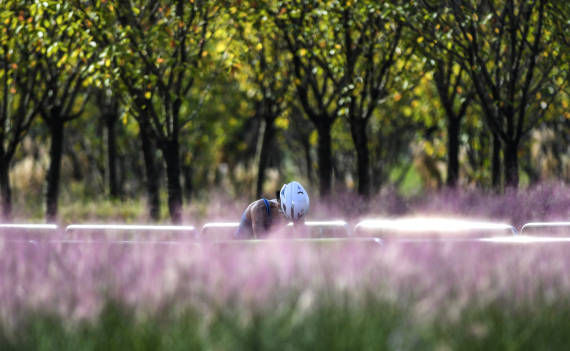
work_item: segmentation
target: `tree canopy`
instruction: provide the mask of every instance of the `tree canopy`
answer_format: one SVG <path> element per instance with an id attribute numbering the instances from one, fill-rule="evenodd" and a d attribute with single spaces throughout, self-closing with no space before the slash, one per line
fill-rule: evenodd
<path id="1" fill-rule="evenodd" d="M 67 1 L 5 0 L 0 10 L 0 189 L 3 217 L 12 214 L 13 191 L 26 191 L 9 176 L 30 159 L 34 165 L 45 161 L 45 212 L 48 219 L 56 220 L 61 179 L 65 179 L 64 193 L 82 195 L 69 184 L 83 183 L 83 194 L 103 193 L 119 200 L 142 196 L 148 201 L 150 217 L 159 221 L 163 181 L 171 221 L 182 222 L 183 203 L 216 189 L 234 196 L 271 195 L 280 182 L 298 178 L 326 197 L 337 191 L 354 191 L 365 199 L 387 186 L 402 189 L 446 186 L 515 187 L 550 178 L 569 180 L 570 89 L 568 83 L 570 7 L 566 2 L 510 0 L 492 1 L 457 0 L 441 1 L 422 0 L 381 2 L 369 0 L 286 1 L 168 0 L 79 0 Z M 101 175 L 100 191 L 92 191 L 93 172 Z"/>

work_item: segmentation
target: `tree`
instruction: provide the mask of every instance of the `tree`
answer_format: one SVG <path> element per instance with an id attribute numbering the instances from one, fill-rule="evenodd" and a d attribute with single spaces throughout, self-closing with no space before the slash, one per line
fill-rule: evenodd
<path id="1" fill-rule="evenodd" d="M 310 187 L 314 184 L 313 167 L 314 169 L 313 161 L 311 135 L 315 131 L 313 127 L 308 128 L 306 118 L 303 114 L 302 108 L 295 104 L 291 108 L 288 120 L 288 128 L 286 129 L 285 140 L 289 149 L 294 154 L 299 154 L 296 158 L 298 164 L 304 164 L 304 167 L 298 167 L 306 170 L 306 175 L 308 182 L 308 186 Z"/>
<path id="2" fill-rule="evenodd" d="M 369 120 L 393 86 L 395 78 L 405 71 L 405 63 L 395 65 L 401 57 L 405 62 L 413 53 L 399 48 L 403 32 L 403 23 L 393 8 L 402 4 L 384 4 L 371 1 L 332 1 L 317 5 L 304 1 L 296 1 L 292 6 L 290 2 L 280 3 L 272 13 L 281 36 L 285 40 L 292 59 L 296 81 L 295 85 L 301 105 L 317 129 L 319 138 L 318 147 L 320 190 L 323 196 L 330 192 L 332 169 L 331 141 L 330 130 L 337 117 L 345 116 L 348 120 L 357 158 L 358 190 L 360 195 L 366 196 L 370 195 L 370 161 L 367 130 Z"/>
<path id="3" fill-rule="evenodd" d="M 46 91 L 36 99 L 33 99 L 33 88 L 41 83 L 40 69 L 35 53 L 35 49 L 39 43 L 36 28 L 35 20 L 30 14 L 28 1 L 7 1 L 3 3 L 4 8 L 0 12 L 0 22 L 2 26 L 0 32 L 0 83 L 2 87 L 0 98 L 0 195 L 1 217 L 9 219 L 12 209 L 12 199 L 10 181 L 10 166 L 16 150 L 26 135 L 46 96 Z"/>
<path id="4" fill-rule="evenodd" d="M 106 131 L 105 140 L 107 154 L 106 159 L 107 166 L 106 169 L 106 181 L 108 185 L 108 190 L 109 196 L 113 199 L 117 199 L 121 197 L 121 192 L 118 180 L 117 152 L 118 154 L 117 146 L 116 127 L 120 118 L 119 101 L 117 97 L 113 95 L 112 91 L 109 89 L 100 89 L 97 93 L 96 98 L 97 104 L 100 110 Z"/>
<path id="5" fill-rule="evenodd" d="M 466 89 L 471 88 L 464 83 L 463 70 L 456 68 L 452 59 L 440 59 L 436 61 L 436 67 L 434 73 L 434 80 L 440 100 L 445 112 L 447 127 L 447 172 L 446 185 L 454 188 L 457 184 L 459 176 L 459 154 L 461 123 L 466 114 L 468 108 L 473 99 L 473 94 Z"/>
<path id="6" fill-rule="evenodd" d="M 278 29 L 279 38 L 284 41 L 291 57 L 292 70 L 295 76 L 294 85 L 297 96 L 304 111 L 317 130 L 318 136 L 318 169 L 320 196 L 325 197 L 331 192 L 333 165 L 331 147 L 331 127 L 339 115 L 341 107 L 338 103 L 343 87 L 335 76 L 336 72 L 331 71 L 326 63 L 319 62 L 328 55 L 325 49 L 333 33 L 327 33 L 331 28 L 322 24 L 326 21 L 326 12 L 316 7 L 309 2 L 299 0 L 290 2 L 278 2 L 275 6 L 265 8 Z"/>
<path id="7" fill-rule="evenodd" d="M 104 49 L 104 55 L 113 65 L 133 106 L 133 113 L 140 125 L 142 133 L 148 132 L 162 153 L 166 168 L 168 187 L 168 205 L 172 222 L 181 222 L 182 192 L 180 180 L 180 133 L 193 115 L 185 104 L 188 94 L 200 72 L 202 62 L 206 60 L 208 53 L 205 48 L 214 31 L 213 18 L 220 13 L 220 7 L 213 1 L 177 1 L 171 0 L 134 2 L 118 0 L 105 2 L 94 2 L 81 8 L 93 24 L 91 27 L 98 42 Z"/>
<path id="8" fill-rule="evenodd" d="M 556 36 L 552 34 L 555 6 L 547 0 L 533 1 L 490 1 L 450 0 L 436 5 L 428 1 L 421 1 L 423 9 L 420 13 L 425 25 L 440 29 L 432 35 L 427 32 L 429 42 L 443 49 L 446 54 L 453 56 L 455 61 L 466 71 L 470 78 L 483 110 L 486 123 L 490 129 L 503 143 L 505 180 L 507 186 L 518 187 L 518 174 L 519 166 L 518 155 L 520 142 L 544 116 L 558 89 L 553 82 L 553 75 L 561 57 L 554 49 Z"/>
<path id="9" fill-rule="evenodd" d="M 93 66 L 94 56 L 93 52 L 84 50 L 85 46 L 92 42 L 86 32 L 82 30 L 79 17 L 75 16 L 72 5 L 68 2 L 61 3 L 57 1 L 33 2 L 28 8 L 30 12 L 31 23 L 35 24 L 39 39 L 36 50 L 38 70 L 42 78 L 41 83 L 34 86 L 32 98 L 37 102 L 41 102 L 39 110 L 41 117 L 49 129 L 51 142 L 50 149 L 50 162 L 46 179 L 46 218 L 51 221 L 56 219 L 58 208 L 59 187 L 64 137 L 64 128 L 65 124 L 79 117 L 82 113 L 88 100 L 88 94 L 82 94 L 88 78 L 93 72 Z"/>
<path id="10" fill-rule="evenodd" d="M 370 172 L 370 161 L 367 131 L 368 122 L 377 108 L 395 87 L 396 81 L 403 75 L 408 68 L 407 64 L 414 50 L 402 50 L 403 23 L 398 16 L 393 16 L 393 4 L 388 5 L 375 2 L 355 2 L 347 1 L 334 12 L 338 17 L 336 22 L 340 24 L 336 30 L 335 36 L 343 41 L 340 50 L 340 57 L 343 87 L 342 96 L 339 103 L 345 108 L 340 111 L 348 119 L 357 157 L 358 193 L 363 196 L 369 196 L 371 187 Z"/>
<path id="11" fill-rule="evenodd" d="M 258 167 L 256 186 L 256 196 L 260 197 L 263 192 L 263 185 L 265 178 L 265 171 L 268 165 L 270 156 L 273 152 L 276 129 L 275 120 L 283 113 L 288 103 L 287 94 L 290 89 L 291 77 L 284 55 L 286 50 L 280 42 L 275 29 L 271 22 L 251 5 L 251 12 L 247 11 L 240 16 L 239 11 L 234 21 L 239 33 L 238 37 L 242 43 L 237 49 L 240 53 L 240 60 L 243 64 L 239 70 L 240 80 L 244 82 L 244 88 L 253 92 L 252 104 L 254 105 L 255 117 L 261 119 L 260 130 L 261 141 L 258 159 Z M 244 16 L 249 16 L 250 22 L 243 22 Z"/>

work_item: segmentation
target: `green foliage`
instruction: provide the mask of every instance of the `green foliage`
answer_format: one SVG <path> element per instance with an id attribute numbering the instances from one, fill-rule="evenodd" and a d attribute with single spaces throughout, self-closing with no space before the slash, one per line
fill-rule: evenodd
<path id="1" fill-rule="evenodd" d="M 270 164 L 283 178 L 312 177 L 312 172 L 320 168 L 319 134 L 328 129 L 331 135 L 331 173 L 338 178 L 333 184 L 357 186 L 357 159 L 368 148 L 373 192 L 388 184 L 400 183 L 403 178 L 389 176 L 415 164 L 423 186 L 431 186 L 437 176 L 421 170 L 427 161 L 442 164 L 446 158 L 446 107 L 433 85 L 442 62 L 447 69 L 449 104 L 457 113 L 474 93 L 478 96 L 466 110 L 465 127 L 460 136 L 460 184 L 489 185 L 491 131 L 499 134 L 504 144 L 517 142 L 520 168 L 531 183 L 542 177 L 567 177 L 566 134 L 569 119 L 568 48 L 569 8 L 567 2 L 527 1 L 498 2 L 483 6 L 475 1 L 296 1 L 137 1 L 124 3 L 116 0 L 66 1 L 5 0 L 0 10 L 0 133 L 8 165 L 14 169 L 23 161 L 44 162 L 47 128 L 38 124 L 29 138 L 38 148 L 20 147 L 41 108 L 76 122 L 67 128 L 64 167 L 75 156 L 84 175 L 62 175 L 86 183 L 84 197 L 95 199 L 105 186 L 104 128 L 99 122 L 99 103 L 88 99 L 95 88 L 120 102 L 121 123 L 118 139 L 120 157 L 133 157 L 121 166 L 128 199 L 140 195 L 145 181 L 140 146 L 140 121 L 151 123 L 154 141 L 178 141 L 187 184 L 194 182 L 195 194 L 212 186 L 248 190 L 260 155 L 260 115 L 271 115 L 276 129 Z M 358 143 L 349 122 L 364 119 L 366 141 Z M 547 136 L 552 133 L 562 136 L 557 141 Z M 76 196 L 80 187 L 66 192 Z M 26 193 L 26 189 L 15 189 L 16 194 Z"/>
<path id="2" fill-rule="evenodd" d="M 564 62 L 561 58 L 559 41 L 555 40 L 557 27 L 557 5 L 545 1 L 533 2 L 517 1 L 497 4 L 496 6 L 481 6 L 473 1 L 463 1 L 458 4 L 451 2 L 436 6 L 423 8 L 414 19 L 419 26 L 417 30 L 423 35 L 418 38 L 418 43 L 434 57 L 452 57 L 470 76 L 486 114 L 496 117 L 488 117 L 487 121 L 491 129 L 499 133 L 505 141 L 515 138 L 520 138 L 540 121 L 548 107 L 561 87 L 557 86 L 558 66 Z"/>
<path id="3" fill-rule="evenodd" d="M 185 125 L 191 121 L 196 114 L 196 107 L 187 105 L 190 89 L 212 63 L 209 45 L 222 22 L 213 21 L 220 13 L 220 7 L 214 2 L 201 1 L 183 2 L 166 1 L 143 4 L 123 4 L 113 1 L 101 1 L 92 6 L 78 3 L 88 31 L 94 36 L 99 54 L 98 65 L 103 72 L 96 84 L 100 86 L 108 86 L 108 79 L 113 79 L 112 85 L 124 99 L 129 111 L 140 120 L 146 120 L 151 126 L 156 139 L 162 141 L 173 139 Z"/>

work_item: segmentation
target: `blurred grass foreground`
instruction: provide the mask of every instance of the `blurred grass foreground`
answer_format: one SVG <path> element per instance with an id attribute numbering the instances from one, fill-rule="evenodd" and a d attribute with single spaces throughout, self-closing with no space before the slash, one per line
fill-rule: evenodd
<path id="1" fill-rule="evenodd" d="M 105 240 L 88 243 L 46 239 L 32 243 L 22 240 L 2 240 L 0 250 L 0 350 L 390 350 L 561 350 L 570 345 L 570 266 L 569 243 L 564 241 L 539 243 L 475 241 L 395 242 L 382 244 L 376 241 L 251 241 L 201 244 L 191 240 L 170 244 L 122 243 Z M 567 186 L 558 185 L 490 197 L 466 193 L 444 193 L 413 203 L 390 203 L 386 197 L 380 206 L 368 210 L 391 213 L 448 213 L 453 209 L 460 215 L 507 219 L 510 223 L 542 219 L 567 219 L 570 213 Z M 316 206 L 314 216 L 327 212 Z"/>
<path id="2" fill-rule="evenodd" d="M 343 350 L 350 349 L 393 350 L 564 349 L 568 343 L 570 281 L 568 277 L 569 261 L 566 245 L 506 245 L 446 243 L 386 246 L 357 243 L 338 245 L 261 244 L 200 247 L 185 245 L 156 247 L 103 243 L 89 246 L 41 245 L 32 249 L 23 245 L 3 245 L 0 270 L 3 280 L 0 292 L 2 318 L 0 344 L 2 350 L 269 350 Z"/>

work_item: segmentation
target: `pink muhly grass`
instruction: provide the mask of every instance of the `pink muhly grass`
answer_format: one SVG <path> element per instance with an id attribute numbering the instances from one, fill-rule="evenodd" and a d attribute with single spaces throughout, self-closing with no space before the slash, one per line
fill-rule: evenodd
<path id="1" fill-rule="evenodd" d="M 50 311 L 72 321 L 96 317 L 108 299 L 119 301 L 143 314 L 159 314 L 164 310 L 195 308 L 207 319 L 225 308 L 247 314 L 256 309 L 271 311 L 289 301 L 302 314 L 324 299 L 347 298 L 356 304 L 372 299 L 393 303 L 426 320 L 443 317 L 453 320 L 460 318 L 466 308 L 499 303 L 506 307 L 552 305 L 568 299 L 570 289 L 568 244 L 517 244 L 461 242 L 386 243 L 382 245 L 374 242 L 316 243 L 276 240 L 262 243 L 234 242 L 225 244 L 197 243 L 189 239 L 178 244 L 142 243 L 119 244 L 103 237 L 96 243 L 63 243 L 53 237 L 39 240 L 34 244 L 4 240 L 0 247 L 0 319 L 7 324 L 17 323 L 26 311 Z M 427 196 L 426 200 L 404 200 L 391 193 L 383 193 L 366 204 L 354 196 L 344 195 L 337 201 L 315 202 L 312 218 L 342 218 L 356 222 L 361 215 L 389 216 L 420 213 L 507 220 L 517 225 L 529 220 L 568 219 L 570 208 L 567 185 L 556 184 L 541 186 L 524 191 L 495 195 L 475 192 L 450 190 Z"/>
<path id="2" fill-rule="evenodd" d="M 312 296 L 312 300 L 346 293 L 357 301 L 367 294 L 411 308 L 424 318 L 434 318 L 441 315 L 458 316 L 466 306 L 501 301 L 508 305 L 532 304 L 543 299 L 554 301 L 569 295 L 570 285 L 567 275 L 570 263 L 565 246 L 518 246 L 491 244 L 453 243 L 373 245 L 317 246 L 288 243 L 277 243 L 242 246 L 193 248 L 172 246 L 125 246 L 104 243 L 60 249 L 48 244 L 31 254 L 28 247 L 19 244 L 9 250 L 4 246 L 0 271 L 3 282 L 0 292 L 3 319 L 14 317 L 25 310 L 50 310 L 72 319 L 93 317 L 109 297 L 148 313 L 156 312 L 167 306 L 193 306 L 204 309 L 227 306 L 238 307 L 245 312 L 254 308 L 263 308 L 279 302 L 278 298 L 285 296 Z"/>

